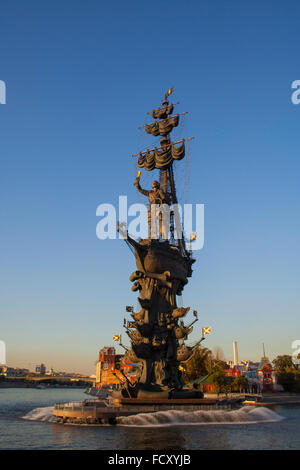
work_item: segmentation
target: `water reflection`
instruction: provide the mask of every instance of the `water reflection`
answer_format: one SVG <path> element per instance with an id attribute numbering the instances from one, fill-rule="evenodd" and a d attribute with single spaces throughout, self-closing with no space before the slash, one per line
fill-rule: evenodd
<path id="1" fill-rule="evenodd" d="M 114 426 L 82 426 L 74 425 L 52 424 L 51 427 L 51 448 L 70 449 L 93 449 L 97 450 L 114 449 L 117 435 L 118 433 Z"/>
<path id="2" fill-rule="evenodd" d="M 183 430 L 179 427 L 140 428 L 136 427 L 133 428 L 129 427 L 118 428 L 118 432 L 116 436 L 115 444 L 115 448 L 121 449 L 152 450 L 183 450 L 188 448 L 185 436 Z"/>
<path id="3" fill-rule="evenodd" d="M 57 424 L 51 424 L 51 441 L 49 444 L 49 448 L 74 449 L 93 449 L 140 450 L 148 449 L 149 450 L 183 450 L 189 448 L 190 443 L 186 440 L 184 428 L 178 427 L 142 428 L 134 427 L 102 426 L 72 426 Z"/>

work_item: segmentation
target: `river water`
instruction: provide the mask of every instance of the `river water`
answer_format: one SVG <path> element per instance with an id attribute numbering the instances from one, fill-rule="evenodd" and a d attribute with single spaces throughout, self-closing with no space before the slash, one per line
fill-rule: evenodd
<path id="1" fill-rule="evenodd" d="M 45 449 L 49 450 L 72 449 L 133 450 L 187 450 L 212 449 L 300 449 L 300 406 L 278 406 L 272 410 L 264 407 L 247 407 L 233 411 L 202 411 L 191 413 L 172 411 L 137 415 L 133 417 L 120 418 L 117 426 L 77 426 L 57 424 L 52 416 L 53 404 L 59 402 L 80 401 L 88 398 L 83 389 L 0 389 L 0 449 Z"/>

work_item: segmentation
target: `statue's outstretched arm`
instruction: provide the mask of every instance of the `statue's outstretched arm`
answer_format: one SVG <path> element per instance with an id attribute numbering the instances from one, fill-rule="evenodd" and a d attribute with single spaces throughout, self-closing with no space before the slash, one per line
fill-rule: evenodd
<path id="1" fill-rule="evenodd" d="M 137 177 L 134 183 L 134 185 L 138 190 L 139 192 L 148 197 L 149 197 L 150 190 L 149 192 L 149 190 L 145 190 L 141 188 L 139 181 L 139 179 L 141 178 Z"/>

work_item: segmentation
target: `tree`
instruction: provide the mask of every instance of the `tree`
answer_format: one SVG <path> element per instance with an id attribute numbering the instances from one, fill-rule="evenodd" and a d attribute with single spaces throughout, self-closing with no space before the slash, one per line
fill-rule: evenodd
<path id="1" fill-rule="evenodd" d="M 211 362 L 210 360 L 210 371 L 212 371 L 217 369 L 228 370 L 230 368 L 227 363 L 223 361 L 216 358 L 213 358 Z"/>
<path id="2" fill-rule="evenodd" d="M 211 376 L 211 380 L 213 384 L 215 386 L 215 390 L 219 396 L 220 392 L 221 393 L 226 391 L 226 379 L 225 370 L 221 368 L 217 368 L 212 374 Z"/>
<path id="3" fill-rule="evenodd" d="M 233 386 L 234 391 L 241 393 L 244 391 L 246 391 L 248 387 L 248 381 L 246 377 L 244 376 L 239 376 L 235 377 L 232 384 Z"/>
<path id="4" fill-rule="evenodd" d="M 213 359 L 210 363 L 209 371 L 211 374 L 211 380 L 214 386 L 215 386 L 215 390 L 218 394 L 223 393 L 228 393 L 230 384 L 225 372 L 228 367 L 227 365 L 224 361 L 214 358 Z"/>
<path id="5" fill-rule="evenodd" d="M 225 362 L 225 356 L 223 351 L 221 347 L 217 346 L 215 347 L 214 347 L 212 352 L 215 359 L 220 361 Z"/>
<path id="6" fill-rule="evenodd" d="M 294 374 L 291 372 L 285 372 L 283 371 L 278 374 L 278 379 L 277 379 L 279 384 L 282 385 L 283 389 L 288 392 L 292 392 L 294 388 L 295 381 Z"/>
<path id="7" fill-rule="evenodd" d="M 300 381 L 299 366 L 293 363 L 292 356 L 288 355 L 282 355 L 276 357 L 273 361 L 274 366 L 276 370 L 278 383 L 283 387 L 285 391 L 290 392 L 295 392 L 299 393 L 300 389 Z"/>
<path id="8" fill-rule="evenodd" d="M 281 372 L 285 372 L 290 369 L 295 369 L 295 365 L 294 365 L 292 360 L 292 356 L 288 355 L 280 355 L 282 356 L 278 356 L 272 361 L 276 370 L 281 373 Z"/>
<path id="9" fill-rule="evenodd" d="M 197 346 L 197 347 L 192 356 L 185 364 L 184 369 L 185 369 L 182 375 L 184 381 L 189 382 L 197 379 L 200 377 L 207 375 L 209 371 L 210 363 L 212 360 L 212 352 L 208 348 Z"/>

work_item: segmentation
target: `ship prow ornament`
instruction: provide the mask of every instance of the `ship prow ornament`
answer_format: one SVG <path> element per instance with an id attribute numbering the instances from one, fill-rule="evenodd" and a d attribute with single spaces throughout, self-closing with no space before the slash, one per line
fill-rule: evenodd
<path id="1" fill-rule="evenodd" d="M 181 296 L 183 290 L 192 274 L 192 265 L 194 261 L 191 250 L 187 249 L 181 222 L 176 208 L 178 204 L 173 169 L 174 162 L 182 160 L 185 156 L 185 139 L 172 143 L 170 135 L 179 122 L 180 114 L 173 115 L 174 105 L 167 100 L 173 89 L 169 89 L 165 96 L 160 107 L 152 111 L 153 123 L 143 126 L 146 132 L 154 136 L 161 136 L 160 145 L 150 150 L 143 151 L 137 154 L 139 171 L 134 183 L 137 190 L 147 198 L 149 203 L 148 220 L 149 233 L 148 238 L 137 241 L 132 238 L 120 223 L 119 229 L 128 244 L 134 248 L 137 270 L 131 274 L 132 290 L 137 292 L 141 310 L 131 314 L 134 321 L 124 322 L 124 326 L 131 341 L 131 347 L 126 353 L 129 362 L 134 361 L 139 365 L 136 382 L 130 385 L 126 384 L 115 396 L 127 398 L 173 398 L 177 396 L 189 398 L 189 391 L 183 389 L 183 383 L 181 379 L 180 363 L 186 361 L 192 356 L 194 349 L 184 343 L 193 329 L 192 324 L 198 320 L 197 315 L 195 320 L 186 326 L 181 319 L 186 316 L 190 307 L 177 307 L 177 296 Z M 159 170 L 159 180 L 154 179 L 151 188 L 146 189 L 141 186 L 142 169 L 148 171 Z M 169 210 L 169 217 L 163 217 Z M 201 398 L 201 392 L 197 392 Z"/>

